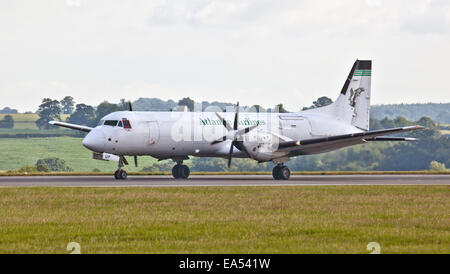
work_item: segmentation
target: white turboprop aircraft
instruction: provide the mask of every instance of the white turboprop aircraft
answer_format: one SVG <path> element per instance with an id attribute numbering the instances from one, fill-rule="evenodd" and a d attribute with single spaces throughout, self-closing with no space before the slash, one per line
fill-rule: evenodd
<path id="1" fill-rule="evenodd" d="M 293 157 L 327 152 L 349 146 L 365 143 L 369 141 L 411 141 L 416 139 L 401 137 L 389 137 L 383 136 L 412 130 L 425 129 L 420 126 L 415 126 L 369 131 L 369 117 L 371 90 L 371 60 L 356 60 L 336 101 L 330 105 L 293 113 L 263 113 L 247 112 L 239 115 L 239 102 L 234 112 L 144 112 L 132 111 L 131 104 L 128 111 L 115 112 L 103 117 L 98 125 L 94 128 L 55 121 L 49 122 L 54 125 L 88 132 L 82 143 L 87 148 L 93 151 L 94 159 L 118 162 L 118 169 L 115 173 L 115 179 L 127 179 L 127 172 L 121 168 L 128 163 L 125 156 L 133 156 L 137 167 L 137 156 L 149 155 L 160 160 L 171 159 L 177 163 L 172 170 L 173 176 L 178 179 L 187 179 L 190 173 L 189 168 L 182 163 L 191 156 L 200 157 L 218 157 L 227 158 L 230 167 L 232 157 L 243 158 L 250 158 L 259 162 L 273 161 L 276 165 L 272 173 L 275 180 L 287 180 L 290 176 L 290 169 L 283 164 Z"/>

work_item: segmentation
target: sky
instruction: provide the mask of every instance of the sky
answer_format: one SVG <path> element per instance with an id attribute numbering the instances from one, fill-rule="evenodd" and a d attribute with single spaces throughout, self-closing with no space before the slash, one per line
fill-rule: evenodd
<path id="1" fill-rule="evenodd" d="M 122 97 L 132 101 L 142 97 L 154 97 L 177 100 L 188 96 L 197 101 L 240 101 L 241 105 L 261 105 L 268 108 L 282 102 L 289 111 L 296 111 L 321 96 L 336 98 L 355 59 L 372 59 L 372 104 L 450 102 L 450 78 L 448 66 L 450 62 L 450 0 L 342 0 L 338 1 L 316 0 L 153 0 L 142 1 L 92 0 L 1 0 L 0 8 L 0 109 L 7 106 L 24 111 L 35 111 L 43 98 L 48 97 L 60 100 L 67 95 L 73 96 L 76 102 L 96 105 L 105 100 L 117 103 Z"/>

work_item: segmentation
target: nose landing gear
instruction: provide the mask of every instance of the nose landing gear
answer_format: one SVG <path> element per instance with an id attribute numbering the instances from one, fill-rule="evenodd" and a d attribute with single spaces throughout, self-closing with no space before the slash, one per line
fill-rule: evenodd
<path id="1" fill-rule="evenodd" d="M 122 155 L 119 160 L 118 169 L 115 173 L 114 176 L 115 179 L 118 180 L 126 180 L 127 178 L 127 172 L 121 168 L 123 167 L 125 161 L 126 161 L 124 157 Z"/>
<path id="2" fill-rule="evenodd" d="M 272 174 L 274 179 L 277 180 L 288 180 L 290 177 L 290 170 L 288 167 L 281 164 L 279 164 L 273 168 Z"/>
<path id="3" fill-rule="evenodd" d="M 182 162 L 177 162 L 177 164 L 173 167 L 172 172 L 173 177 L 176 179 L 186 179 L 188 178 L 190 174 L 190 170 L 188 166 L 182 164 Z"/>

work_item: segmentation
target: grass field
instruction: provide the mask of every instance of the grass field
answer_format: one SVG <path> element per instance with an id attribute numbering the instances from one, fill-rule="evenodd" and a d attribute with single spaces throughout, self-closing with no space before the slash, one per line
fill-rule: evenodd
<path id="1" fill-rule="evenodd" d="M 38 129 L 35 123 L 39 118 L 38 114 L 32 113 L 34 114 L 0 114 L 0 120 L 1 120 L 7 115 L 11 115 L 14 121 L 14 129 L 33 129 L 37 130 Z M 65 114 L 61 114 L 61 118 L 63 122 L 64 121 L 70 116 Z"/>
<path id="2" fill-rule="evenodd" d="M 0 253 L 66 253 L 66 245 L 73 241 L 80 243 L 82 253 L 368 253 L 366 247 L 369 242 L 379 242 L 382 253 L 450 253 L 449 186 L 327 186 L 323 187 L 229 187 L 173 188 L 0 188 Z"/>
<path id="3" fill-rule="evenodd" d="M 92 152 L 83 147 L 81 138 L 65 137 L 57 137 L 53 138 L 0 138 L 0 151 L 4 157 L 0 157 L 0 171 L 11 170 L 15 170 L 25 166 L 30 166 L 35 165 L 37 160 L 50 157 L 57 157 L 65 160 L 67 165 L 71 167 L 76 171 L 91 171 L 95 168 L 105 171 L 113 171 L 117 169 L 117 163 L 94 160 L 92 158 Z M 143 166 L 151 166 L 156 160 L 149 157 L 140 157 L 140 167 L 135 168 L 133 164 L 128 165 L 126 170 L 133 171 L 137 171 L 141 170 Z"/>

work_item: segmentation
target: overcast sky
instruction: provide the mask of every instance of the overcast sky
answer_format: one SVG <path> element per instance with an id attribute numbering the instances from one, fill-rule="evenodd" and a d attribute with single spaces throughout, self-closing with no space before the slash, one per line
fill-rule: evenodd
<path id="1" fill-rule="evenodd" d="M 321 95 L 336 98 L 355 59 L 373 59 L 372 88 L 372 104 L 428 102 L 450 102 L 450 0 L 342 0 L 338 1 L 262 0 L 157 0 L 153 1 L 71 0 L 38 1 L 0 0 L 0 108 L 8 106 L 24 111 L 35 110 L 44 96 L 59 99 L 67 95 L 73 96 L 76 101 L 95 105 L 105 100 L 117 103 L 121 97 L 134 100 L 140 97 L 154 97 L 177 100 L 187 95 L 196 100 L 240 101 L 244 105 L 258 104 L 268 107 L 281 102 L 292 112 L 310 104 Z"/>

